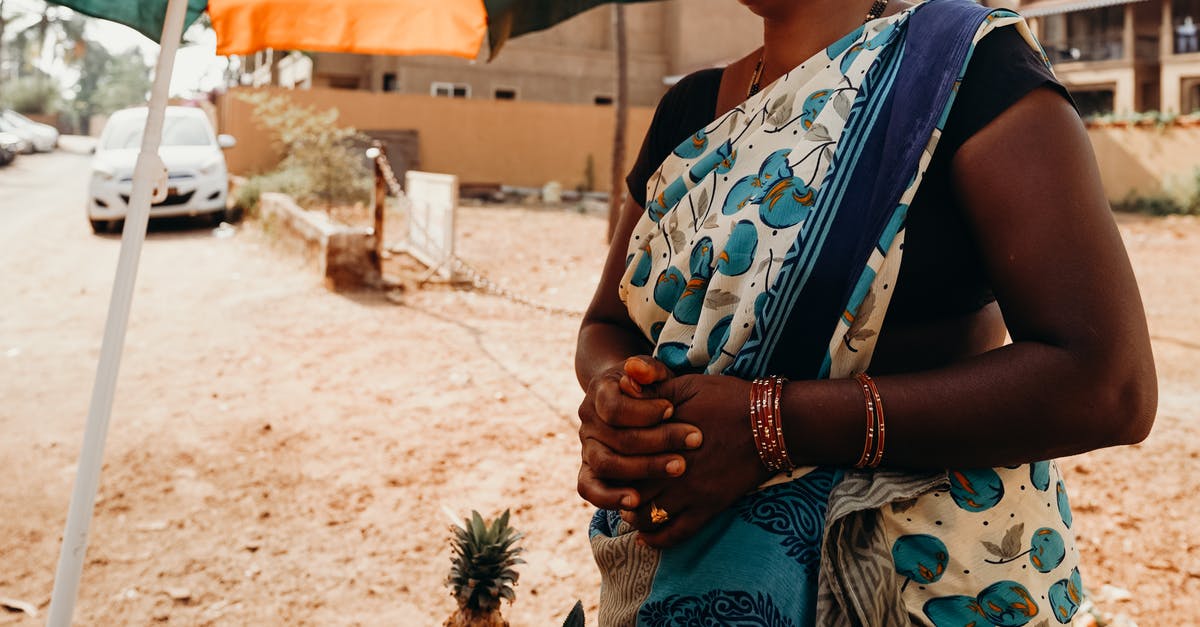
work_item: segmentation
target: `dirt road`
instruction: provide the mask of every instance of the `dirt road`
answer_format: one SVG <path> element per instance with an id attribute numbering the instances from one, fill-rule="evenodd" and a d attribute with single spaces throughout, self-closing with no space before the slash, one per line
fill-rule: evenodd
<path id="1" fill-rule="evenodd" d="M 231 239 L 185 223 L 154 227 L 145 247 L 76 624 L 299 625 L 434 625 L 450 613 L 453 604 L 441 584 L 448 565 L 447 524 L 475 508 L 489 515 L 511 506 L 515 525 L 529 534 L 517 603 L 505 612 L 514 625 L 558 625 L 578 597 L 593 612 L 599 585 L 584 538 L 589 509 L 574 494 L 577 447 L 573 414 L 581 396 L 571 371 L 576 320 L 539 314 L 487 295 L 441 290 L 408 294 L 401 306 L 376 295 L 330 295 L 297 259 L 277 253 L 255 228 L 240 228 Z M 28 600 L 42 612 L 38 619 L 0 611 L 0 624 L 39 625 L 44 618 L 120 239 L 92 236 L 82 211 L 87 159 L 81 154 L 27 156 L 0 172 L 0 303 L 0 596 Z M 1149 626 L 1200 623 L 1200 540 L 1197 536 L 1200 379 L 1194 365 L 1200 350 L 1200 279 L 1190 270 L 1200 259 L 1200 221 L 1127 219 L 1122 226 L 1147 298 L 1162 380 L 1162 411 L 1154 434 L 1146 444 L 1065 460 L 1091 588 L 1126 588 L 1134 598 L 1101 604 Z M 505 283 L 555 304 L 579 308 L 586 304 L 603 256 L 601 219 L 565 212 L 463 209 L 460 250 Z"/>

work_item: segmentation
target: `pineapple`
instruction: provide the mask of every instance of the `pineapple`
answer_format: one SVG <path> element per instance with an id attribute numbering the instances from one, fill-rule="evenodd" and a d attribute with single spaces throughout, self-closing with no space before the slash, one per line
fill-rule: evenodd
<path id="1" fill-rule="evenodd" d="M 464 526 L 452 526 L 452 568 L 446 582 L 458 604 L 458 609 L 444 623 L 444 627 L 509 627 L 508 622 L 500 614 L 501 599 L 513 602 L 515 596 L 513 588 L 519 578 L 514 566 L 525 562 L 516 556 L 524 549 L 514 546 L 523 536 L 508 525 L 510 513 L 506 511 L 488 525 L 477 512 L 473 511 L 471 519 L 464 521 Z"/>

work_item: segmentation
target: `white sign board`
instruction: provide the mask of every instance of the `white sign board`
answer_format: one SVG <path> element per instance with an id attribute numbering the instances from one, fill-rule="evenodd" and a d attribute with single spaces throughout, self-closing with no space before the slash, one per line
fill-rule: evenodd
<path id="1" fill-rule="evenodd" d="M 409 203 L 409 211 L 406 247 L 409 253 L 436 271 L 436 275 L 447 281 L 454 281 L 454 268 L 450 260 L 454 253 L 455 232 L 454 227 L 454 216 L 459 201 L 457 176 L 416 171 L 408 171 L 406 175 L 405 188 Z"/>

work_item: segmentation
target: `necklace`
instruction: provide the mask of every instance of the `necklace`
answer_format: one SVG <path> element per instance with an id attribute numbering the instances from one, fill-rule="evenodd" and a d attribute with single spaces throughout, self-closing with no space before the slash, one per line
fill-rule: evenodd
<path id="1" fill-rule="evenodd" d="M 765 47 L 760 53 L 758 60 L 756 64 L 746 98 L 752 97 L 760 91 L 761 85 L 762 72 L 765 58 Z M 889 0 L 875 0 L 868 12 L 864 21 L 864 24 L 880 18 L 889 4 Z"/>

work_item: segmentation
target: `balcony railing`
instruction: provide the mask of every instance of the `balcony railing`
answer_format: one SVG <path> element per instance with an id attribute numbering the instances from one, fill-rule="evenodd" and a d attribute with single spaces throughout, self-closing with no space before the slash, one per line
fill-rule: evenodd
<path id="1" fill-rule="evenodd" d="M 1052 61 L 1056 63 L 1106 61 L 1125 59 L 1124 41 L 1119 37 L 1096 37 L 1094 38 L 1074 38 L 1067 42 L 1045 42 L 1046 50 Z"/>

